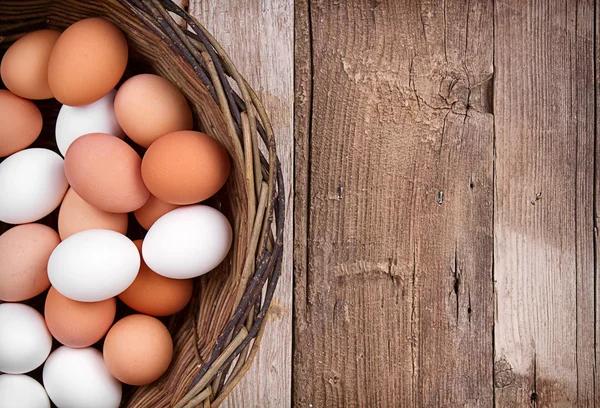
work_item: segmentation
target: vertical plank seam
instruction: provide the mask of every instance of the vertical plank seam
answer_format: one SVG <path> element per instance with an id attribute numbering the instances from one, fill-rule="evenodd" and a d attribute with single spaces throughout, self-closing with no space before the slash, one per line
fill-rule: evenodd
<path id="1" fill-rule="evenodd" d="M 578 215 L 579 211 L 578 194 L 579 146 L 579 122 L 577 119 L 578 115 L 573 115 L 573 108 L 578 100 L 578 87 L 573 85 L 573 75 L 570 79 L 571 89 L 571 121 L 575 116 L 575 136 L 575 163 L 574 186 L 574 206 L 575 212 L 574 217 L 575 221 L 574 225 L 575 261 L 575 314 L 576 318 L 575 325 L 575 358 L 576 380 L 576 386 L 577 394 L 576 401 L 579 406 L 580 391 L 579 364 L 579 296 L 579 275 L 580 267 L 579 262 L 578 227 L 579 218 Z M 578 22 L 579 0 L 575 5 L 575 21 L 574 32 L 575 42 L 574 46 L 576 54 L 578 49 Z M 574 69 L 577 81 L 577 62 L 576 60 Z M 570 63 L 573 63 L 573 59 L 570 55 Z M 575 98 L 573 98 L 573 92 L 575 92 Z M 569 15 L 565 13 L 566 19 Z M 571 46 L 570 54 L 573 48 Z"/>
<path id="2" fill-rule="evenodd" d="M 309 245 L 311 224 L 310 222 L 311 214 L 311 173 L 312 142 L 313 120 L 314 94 L 314 59 L 313 36 L 312 13 L 311 0 L 307 0 L 308 33 L 310 74 L 310 100 L 308 104 L 308 125 L 306 141 L 308 146 L 307 151 L 307 162 L 306 199 L 306 259 L 305 272 L 306 276 L 305 303 L 307 310 L 310 308 L 309 298 L 310 280 L 309 260 L 311 259 L 311 246 Z"/>
<path id="3" fill-rule="evenodd" d="M 596 405 L 596 388 L 597 350 L 596 346 L 597 336 L 597 275 L 598 271 L 597 264 L 598 260 L 597 249 L 597 196 L 598 192 L 597 185 L 598 180 L 597 161 L 597 148 L 598 128 L 597 124 L 598 118 L 598 93 L 597 52 L 597 38 L 598 34 L 597 19 L 597 6 L 598 0 L 594 1 L 594 33 L 593 42 L 594 52 L 594 63 L 593 67 L 594 77 L 594 161 L 593 184 L 593 248 L 594 270 L 594 307 L 593 311 L 594 321 L 594 360 L 592 377 L 594 386 L 593 386 L 594 408 Z"/>
<path id="4" fill-rule="evenodd" d="M 496 359 L 495 326 L 497 315 L 497 297 L 495 279 L 495 225 L 496 221 L 495 206 L 495 202 L 497 183 L 496 160 L 496 116 L 494 110 L 496 105 L 494 100 L 495 96 L 496 74 L 495 58 L 496 54 L 496 29 L 495 25 L 496 15 L 496 1 L 492 0 L 492 70 L 492 105 L 491 109 L 493 117 L 492 124 L 492 134 L 493 140 L 492 147 L 493 151 L 492 164 L 492 181 L 493 185 L 492 192 L 492 272 L 491 270 L 492 280 L 493 312 L 492 327 L 492 337 L 491 335 L 492 348 L 492 407 L 496 408 L 496 380 L 495 382 L 496 371 L 495 363 Z"/>

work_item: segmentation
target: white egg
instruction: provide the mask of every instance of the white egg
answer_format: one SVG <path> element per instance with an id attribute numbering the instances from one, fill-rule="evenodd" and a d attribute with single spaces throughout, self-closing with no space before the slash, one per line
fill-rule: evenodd
<path id="1" fill-rule="evenodd" d="M 64 157 L 70 145 L 78 138 L 83 135 L 90 133 L 104 133 L 116 136 L 122 139 L 125 136 L 117 121 L 114 111 L 114 100 L 117 90 L 113 90 L 97 101 L 87 105 L 75 107 L 64 105 L 61 108 L 57 117 L 55 132 L 57 146 Z"/>
<path id="2" fill-rule="evenodd" d="M 48 262 L 48 277 L 53 287 L 63 295 L 74 300 L 85 302 L 93 302 L 105 300 L 118 295 L 130 286 L 135 279 L 139 270 L 141 262 L 139 252 L 133 242 L 125 236 L 112 230 L 92 229 L 79 232 L 70 236 L 59 244 L 52 253 Z"/>
<path id="3" fill-rule="evenodd" d="M 25 375 L 19 375 L 5 374 L 0 376 L 0 408 L 50 408 L 50 401 L 42 385 L 32 378 Z"/>
<path id="4" fill-rule="evenodd" d="M 164 215 L 155 222 L 148 232 L 143 242 L 142 250 L 143 258 L 150 269 L 163 276 L 176 279 L 187 279 L 202 275 L 212 270 L 221 263 L 229 251 L 232 241 L 232 228 L 226 217 L 216 209 L 203 205 L 193 205 L 176 209 Z"/>
<path id="5" fill-rule="evenodd" d="M 31 148 L 13 154 L 0 163 L 0 221 L 12 224 L 19 224 L 37 221 L 50 213 L 60 205 L 68 187 L 68 183 L 64 173 L 63 159 L 56 153 L 48 149 L 36 148 Z"/>
<path id="6" fill-rule="evenodd" d="M 52 353 L 44 366 L 43 373 L 43 383 L 52 402 L 59 408 L 118 408 L 122 397 L 122 385 L 108 371 L 101 353 L 93 348 L 72 349 L 63 345 Z"/>
<path id="7" fill-rule="evenodd" d="M 41 314 L 31 307 L 23 304 L 13 303 L 2 303 L 0 307 L 0 371 L 9 374 L 21 374 L 34 370 L 44 362 L 50 353 L 52 345 L 52 337 Z"/>

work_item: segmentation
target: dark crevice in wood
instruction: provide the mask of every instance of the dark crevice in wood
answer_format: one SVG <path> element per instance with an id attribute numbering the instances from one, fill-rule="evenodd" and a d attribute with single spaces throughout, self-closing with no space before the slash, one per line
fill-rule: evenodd
<path id="1" fill-rule="evenodd" d="M 533 376 L 532 391 L 530 399 L 533 408 L 536 408 L 539 400 L 539 396 L 537 392 L 537 359 L 536 354 L 534 351 L 533 362 Z"/>
<path id="2" fill-rule="evenodd" d="M 310 278 L 309 261 L 311 254 L 311 247 L 308 242 L 310 238 L 310 230 L 311 226 L 310 222 L 311 214 L 310 210 L 311 206 L 311 177 L 312 173 L 311 169 L 312 145 L 313 118 L 314 98 L 314 60 L 313 37 L 312 11 L 311 4 L 311 0 L 307 0 L 307 7 L 308 31 L 308 41 L 310 53 L 309 63 L 310 65 L 310 82 L 309 86 L 310 92 L 308 106 L 308 125 L 306 141 L 308 147 L 307 152 L 307 170 L 306 193 L 306 224 L 307 244 L 306 267 L 305 271 L 306 277 L 305 300 L 306 308 L 309 309 L 310 305 Z"/>
<path id="3" fill-rule="evenodd" d="M 491 338 L 492 346 L 491 360 L 492 368 L 492 406 L 496 408 L 496 390 L 497 378 L 495 332 L 495 327 L 497 308 L 497 300 L 495 272 L 495 218 L 496 214 L 495 203 L 497 184 L 496 153 L 496 116 L 494 112 L 495 103 L 494 102 L 495 93 L 494 88 L 496 84 L 496 68 L 495 64 L 496 54 L 496 0 L 492 0 L 492 74 L 489 99 L 490 112 L 493 116 L 492 127 L 492 197 L 492 251 L 491 255 L 492 259 L 491 265 L 492 293 L 493 297 L 492 318 Z"/>
<path id="4" fill-rule="evenodd" d="M 594 293 L 594 308 L 593 312 L 594 322 L 594 344 L 596 344 L 598 337 L 597 329 L 598 325 L 597 314 L 597 302 L 598 282 L 597 278 L 598 270 L 598 214 L 597 210 L 598 180 L 598 91 L 598 37 L 599 33 L 598 28 L 598 0 L 594 1 L 594 31 L 593 44 L 594 62 L 593 66 L 594 88 L 594 142 L 593 201 L 593 249 Z M 597 366 L 597 347 L 594 347 L 594 369 L 592 374 L 593 378 L 593 396 L 595 402 L 597 399 L 596 372 Z"/>
<path id="5" fill-rule="evenodd" d="M 596 344 L 598 337 L 598 318 L 597 314 L 598 272 L 598 207 L 597 197 L 599 192 L 598 189 L 598 100 L 598 39 L 599 32 L 598 25 L 598 1 L 594 1 L 594 36 L 593 40 L 594 56 L 594 64 L 593 68 L 594 74 L 594 133 L 595 137 L 594 150 L 594 169 L 593 178 L 594 182 L 593 191 L 593 225 L 594 229 L 593 240 L 593 247 L 594 251 L 593 255 L 594 263 L 594 309 L 593 313 L 594 317 L 594 344 Z M 596 401 L 598 391 L 596 383 L 597 355 L 597 347 L 594 347 L 594 361 L 593 382 L 594 386 L 593 391 L 594 401 Z"/>
<path id="6" fill-rule="evenodd" d="M 579 327 L 580 323 L 579 319 L 580 315 L 579 304 L 579 273 L 581 266 L 579 260 L 579 253 L 578 236 L 579 230 L 578 226 L 580 217 L 579 212 L 578 176 L 580 163 L 579 160 L 579 122 L 575 120 L 575 156 L 574 179 L 574 229 L 575 273 L 575 359 L 576 378 L 577 404 L 579 406 L 579 384 L 580 380 L 579 371 Z M 577 94 L 573 97 L 573 88 L 577 91 L 577 87 L 573 85 L 574 78 L 570 77 L 571 93 L 571 111 L 570 113 L 572 118 L 577 117 Z M 578 20 L 578 6 L 579 2 L 575 3 L 575 19 L 574 30 L 577 34 Z M 572 52 L 572 48 L 569 48 L 569 55 L 571 63 L 575 65 L 574 71 L 577 72 L 577 61 L 573 62 Z M 575 35 L 575 48 L 577 51 L 577 35 Z M 565 10 L 565 15 L 568 15 Z"/>
<path id="7" fill-rule="evenodd" d="M 456 321 L 458 326 L 459 319 L 459 315 L 460 301 L 459 297 L 460 285 L 460 275 L 458 263 L 457 248 L 455 247 L 454 255 L 453 272 L 454 277 L 453 289 L 456 299 Z"/>
<path id="8" fill-rule="evenodd" d="M 472 307 L 471 302 L 471 298 L 470 291 L 469 289 L 468 296 L 468 306 L 467 310 L 468 318 L 469 323 L 471 323 Z"/>

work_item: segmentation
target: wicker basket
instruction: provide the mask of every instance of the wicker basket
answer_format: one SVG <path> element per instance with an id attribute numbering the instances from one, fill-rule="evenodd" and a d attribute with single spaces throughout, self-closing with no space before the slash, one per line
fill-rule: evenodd
<path id="1" fill-rule="evenodd" d="M 281 264 L 284 211 L 284 188 L 271 125 L 257 96 L 237 70 L 223 49 L 203 26 L 170 0 L 1 0 L 0 5 L 0 55 L 13 42 L 25 33 L 42 28 L 64 29 L 74 22 L 88 17 L 101 16 L 116 24 L 126 35 L 130 49 L 130 59 L 125 78 L 141 72 L 153 72 L 167 78 L 183 92 L 191 105 L 197 130 L 201 130 L 216 138 L 227 148 L 232 158 L 232 173 L 226 185 L 210 203 L 228 216 L 234 230 L 234 242 L 228 258 L 213 272 L 196 279 L 194 297 L 186 309 L 165 321 L 173 336 L 175 349 L 174 359 L 167 373 L 158 381 L 147 386 L 125 390 L 122 407 L 139 408 L 218 406 L 246 373 L 257 351 L 265 325 L 265 319 L 278 279 Z M 56 101 L 43 101 L 38 103 L 46 122 L 41 136 L 35 144 L 55 150 L 53 124 L 49 119 L 55 118 L 59 106 Z M 56 227 L 56 212 L 40 221 Z M 174 20 L 175 15 L 188 26 L 182 29 Z M 8 225 L 0 224 L 0 233 L 8 229 Z M 43 302 L 39 297 L 32 300 L 33 304 Z"/>

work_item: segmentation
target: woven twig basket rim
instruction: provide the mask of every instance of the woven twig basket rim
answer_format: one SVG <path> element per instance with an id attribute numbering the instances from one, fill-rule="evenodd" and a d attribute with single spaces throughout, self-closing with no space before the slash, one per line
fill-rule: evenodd
<path id="1" fill-rule="evenodd" d="M 168 407 L 185 408 L 200 406 L 217 407 L 237 384 L 248 370 L 258 350 L 265 327 L 267 314 L 280 274 L 283 251 L 283 228 L 285 211 L 284 186 L 280 163 L 277 157 L 273 128 L 258 96 L 239 72 L 221 45 L 196 19 L 170 0 L 105 0 L 100 2 L 85 0 L 86 6 L 101 16 L 110 8 L 119 8 L 133 16 L 184 60 L 199 79 L 198 86 L 204 86 L 219 108 L 232 146 L 229 153 L 242 164 L 248 212 L 248 239 L 244 246 L 246 250 L 245 260 L 234 270 L 241 270 L 239 290 L 236 295 L 231 316 L 218 338 L 207 361 L 199 361 L 198 369 L 186 394 L 178 401 L 170 401 Z M 48 8 L 75 0 L 29 0 L 24 2 L 13 0 L 0 5 L 0 47 L 25 34 L 19 30 L 41 28 L 50 22 L 43 17 Z M 5 24 L 3 14 L 9 17 L 18 11 L 18 4 L 28 3 L 31 7 L 21 23 Z M 147 394 L 133 405 L 124 405 L 129 408 L 150 406 L 151 400 Z M 183 323 L 182 330 L 190 325 L 196 330 L 193 316 L 189 316 Z M 182 27 L 174 20 L 174 14 L 187 25 Z M 233 88 L 229 80 L 237 85 L 239 95 Z"/>

